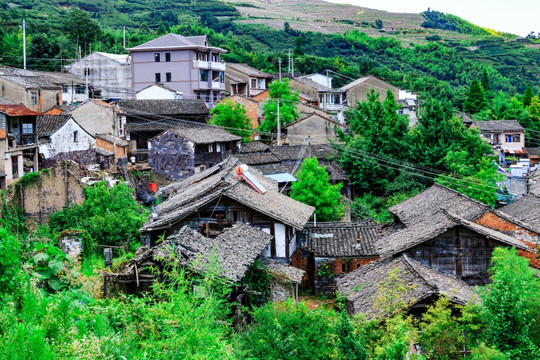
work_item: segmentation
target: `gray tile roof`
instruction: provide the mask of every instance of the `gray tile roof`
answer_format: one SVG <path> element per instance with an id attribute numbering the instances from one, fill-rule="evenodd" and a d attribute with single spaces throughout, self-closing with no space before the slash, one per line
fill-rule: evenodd
<path id="1" fill-rule="evenodd" d="M 294 163 L 288 164 L 277 163 L 271 162 L 260 163 L 256 163 L 256 157 L 251 159 L 252 166 L 260 171 L 265 175 L 275 174 L 282 173 L 291 173 L 294 168 Z M 337 162 L 333 161 L 319 160 L 319 166 L 325 166 L 326 170 L 329 175 L 330 180 L 335 182 L 340 181 L 348 181 L 349 179 L 345 171 L 341 168 Z M 300 171 L 300 165 L 295 173 L 294 175 Z M 243 158 L 244 161 L 247 158 Z"/>
<path id="2" fill-rule="evenodd" d="M 241 153 L 248 153 L 265 152 L 268 148 L 269 147 L 260 141 L 250 141 L 252 142 L 243 143 L 241 147 Z"/>
<path id="3" fill-rule="evenodd" d="M 244 64 L 232 63 L 226 63 L 226 67 L 228 67 L 232 69 L 252 77 L 260 77 L 273 78 L 273 75 L 269 74 L 270 73 L 263 72 L 247 64 L 243 63 Z"/>
<path id="4" fill-rule="evenodd" d="M 287 283 L 291 282 L 296 284 L 300 284 L 304 275 L 305 271 L 279 262 L 275 260 L 268 258 L 262 258 L 261 263 L 266 267 L 268 271 L 272 276 L 278 280 L 283 283 Z"/>
<path id="5" fill-rule="evenodd" d="M 198 270 L 204 272 L 213 264 L 219 266 L 219 274 L 234 282 L 241 281 L 249 267 L 271 241 L 273 236 L 246 224 L 238 222 L 215 238 L 208 238 L 186 226 L 177 233 L 168 237 L 165 242 L 155 254 L 163 253 L 169 248 L 173 248 L 175 254 L 183 264 L 193 266 Z"/>
<path id="6" fill-rule="evenodd" d="M 195 144 L 208 144 L 220 142 L 225 142 L 240 141 L 242 137 L 232 134 L 217 126 L 186 121 L 178 123 L 173 127 L 168 130 L 172 133 L 188 140 Z"/>
<path id="7" fill-rule="evenodd" d="M 407 308 L 433 295 L 445 294 L 451 302 L 463 305 L 467 303 L 474 295 L 472 288 L 463 281 L 427 267 L 409 258 L 405 254 L 393 259 L 382 259 L 362 267 L 337 280 L 337 287 L 340 294 L 346 296 L 353 313 L 362 313 L 369 319 L 385 316 L 384 310 L 376 306 L 381 287 L 388 286 L 387 280 L 389 273 L 397 270 L 397 275 L 405 287 L 405 291 L 395 301 L 403 302 Z"/>
<path id="8" fill-rule="evenodd" d="M 407 226 L 423 221 L 432 217 L 432 215 L 442 210 L 446 210 L 451 213 L 458 214 L 468 220 L 474 220 L 490 209 L 487 206 L 457 191 L 435 183 L 434 185 L 417 195 L 389 208 L 390 212 L 396 216 Z"/>
<path id="9" fill-rule="evenodd" d="M 121 110 L 125 112 L 129 115 L 137 116 L 152 115 L 177 115 L 181 116 L 192 115 L 209 115 L 209 110 L 202 99 L 171 99 L 169 100 L 122 100 L 117 103 Z"/>
<path id="10" fill-rule="evenodd" d="M 518 200 L 499 209 L 500 212 L 528 225 L 533 231 L 540 233 L 540 197 L 536 196 L 532 194 L 529 194 L 524 197 Z"/>
<path id="11" fill-rule="evenodd" d="M 334 258 L 347 257 L 377 256 L 376 243 L 381 233 L 380 226 L 376 225 L 371 222 L 361 221 L 362 222 L 341 223 L 341 222 L 309 224 L 305 226 L 301 234 L 304 240 L 301 245 L 302 250 L 311 252 L 316 257 L 330 257 Z"/>
<path id="12" fill-rule="evenodd" d="M 319 92 L 343 92 L 340 90 L 334 90 L 324 85 L 318 83 L 309 78 L 305 77 L 297 77 L 292 80 L 294 80 L 304 85 L 312 88 L 318 91 Z M 294 88 L 294 81 L 291 81 L 291 87 Z"/>
<path id="13" fill-rule="evenodd" d="M 517 239 L 498 231 L 477 224 L 455 214 L 441 210 L 420 221 L 412 224 L 404 229 L 394 232 L 379 239 L 377 245 L 377 250 L 381 257 L 391 256 L 405 251 L 430 240 L 457 226 L 464 226 L 470 230 L 506 245 L 526 250 L 530 249 Z"/>
<path id="14" fill-rule="evenodd" d="M 129 144 L 127 141 L 115 136 L 108 134 L 96 134 L 95 137 L 103 140 L 108 142 L 112 144 L 115 144 L 119 146 L 128 146 Z"/>
<path id="15" fill-rule="evenodd" d="M 38 136 L 50 136 L 62 127 L 71 117 L 71 115 L 43 115 L 41 116 L 37 116 L 36 120 L 37 120 L 36 126 L 37 128 L 37 132 Z"/>
<path id="16" fill-rule="evenodd" d="M 277 189 L 277 182 L 265 177 L 255 169 L 250 168 L 251 173 L 268 191 L 264 194 L 260 194 L 244 181 L 237 181 L 236 177 L 235 168 L 241 164 L 234 156 L 203 172 L 177 182 L 173 183 L 162 189 L 162 193 L 167 199 L 156 207 L 157 219 L 149 218 L 140 231 L 151 231 L 159 229 L 168 228 L 200 208 L 223 196 L 231 198 L 252 209 L 297 229 L 301 230 L 314 212 L 314 208 L 299 202 L 279 193 Z"/>
<path id="17" fill-rule="evenodd" d="M 302 145 L 294 145 L 292 146 L 270 146 L 269 149 L 279 160 L 284 161 L 293 160 L 297 160 L 299 156 Z M 316 144 L 311 146 L 311 157 L 310 152 L 307 148 L 302 158 L 316 157 L 319 159 L 325 159 L 332 156 L 334 152 L 331 144 Z"/>
<path id="18" fill-rule="evenodd" d="M 135 47 L 127 49 L 129 51 L 142 51 L 156 49 L 181 49 L 204 48 L 210 48 L 216 51 L 222 52 L 226 52 L 225 50 L 217 48 L 212 48 L 204 44 L 207 43 L 207 36 L 190 36 L 186 37 L 178 34 L 169 33 L 160 37 L 139 45 Z"/>
<path id="19" fill-rule="evenodd" d="M 355 80 L 341 87 L 340 90 L 346 91 L 370 79 L 369 75 L 368 77 L 362 77 Z"/>
<path id="20" fill-rule="evenodd" d="M 270 153 L 248 153 L 246 154 L 237 154 L 236 157 L 243 163 L 249 165 L 258 165 L 272 163 L 280 163 L 280 161 L 274 154 Z"/>
<path id="21" fill-rule="evenodd" d="M 35 74 L 42 77 L 48 81 L 53 84 L 60 85 L 67 84 L 72 85 L 70 84 L 77 85 L 85 85 L 86 81 L 73 74 L 64 72 L 54 72 L 38 71 L 34 71 Z"/>
<path id="22" fill-rule="evenodd" d="M 0 75 L 0 77 L 10 82 L 25 88 L 26 89 L 44 89 L 59 90 L 62 88 L 57 85 L 52 83 L 46 79 L 40 76 L 29 76 L 7 75 Z"/>
<path id="23" fill-rule="evenodd" d="M 521 126 L 517 120 L 491 120 L 487 121 L 475 121 L 474 124 L 479 128 L 481 132 L 506 132 L 510 131 L 515 132 L 523 132 L 524 128 Z"/>

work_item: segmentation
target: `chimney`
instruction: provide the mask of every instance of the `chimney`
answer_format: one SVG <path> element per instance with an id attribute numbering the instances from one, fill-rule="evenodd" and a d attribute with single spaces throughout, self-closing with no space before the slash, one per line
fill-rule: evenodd
<path id="1" fill-rule="evenodd" d="M 346 223 L 350 223 L 351 221 L 351 210 L 349 205 L 345 206 L 345 221 Z"/>

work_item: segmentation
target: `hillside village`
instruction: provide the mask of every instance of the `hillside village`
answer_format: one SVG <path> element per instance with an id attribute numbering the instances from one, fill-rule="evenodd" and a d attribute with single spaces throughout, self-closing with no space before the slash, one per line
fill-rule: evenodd
<path id="1" fill-rule="evenodd" d="M 495 295 L 499 278 L 493 275 L 505 254 L 524 266 L 522 282 L 538 306 L 538 282 L 540 238 L 540 178 L 538 144 L 531 140 L 530 129 L 515 119 L 486 120 L 465 111 L 446 110 L 410 89 L 398 87 L 373 75 L 336 80 L 343 75 L 331 70 L 303 74 L 294 68 L 294 58 L 280 60 L 278 72 L 266 72 L 245 63 L 223 61 L 227 50 L 211 44 L 208 36 L 169 33 L 129 48 L 124 55 L 95 51 L 66 65 L 62 72 L 30 70 L 8 66 L 0 66 L 0 171 L 5 238 L 26 236 L 28 243 L 50 245 L 22 245 L 21 251 L 31 254 L 28 276 L 36 274 L 39 291 L 56 293 L 77 283 L 97 299 L 114 302 L 149 301 L 152 292 L 161 289 L 164 302 L 187 301 L 175 292 L 177 287 L 195 299 L 184 308 L 198 321 L 178 325 L 181 309 L 166 319 L 148 318 L 141 328 L 164 335 L 152 346 L 145 344 L 148 354 L 174 357 L 167 349 L 165 327 L 198 327 L 209 330 L 209 338 L 223 340 L 227 331 L 206 318 L 196 301 L 210 308 L 208 317 L 235 329 L 248 329 L 266 320 L 258 307 L 268 303 L 293 308 L 306 304 L 305 315 L 314 309 L 339 308 L 343 315 L 325 315 L 335 328 L 339 350 L 351 345 L 351 355 L 333 355 L 337 359 L 376 358 L 358 349 L 358 338 L 372 330 L 352 326 L 355 318 L 380 324 L 374 339 L 386 331 L 402 341 L 400 354 L 377 357 L 391 359 L 463 358 L 488 359 L 488 352 L 511 354 L 514 347 L 495 341 L 438 347 L 423 340 L 432 319 L 434 307 L 456 320 L 494 300 L 479 289 L 489 289 Z M 514 344 L 530 355 L 507 355 L 512 359 L 540 359 L 540 343 L 525 336 Z M 528 313 L 527 334 L 538 334 L 539 311 Z M 235 358 L 231 348 L 220 343 L 223 347 L 205 358 Z M 8 289 L 16 277 L 0 270 L 0 284 Z M 443 143 L 454 149 L 443 156 L 433 155 Z M 92 339 L 101 352 L 113 351 L 101 339 Z M 392 328 L 393 322 L 406 328 L 402 335 Z M 245 337 L 244 349 L 257 348 Z M 421 326 L 423 332 L 413 336 L 413 326 Z M 438 163 L 419 156 L 429 152 Z M 68 269 L 79 265 L 78 276 Z M 447 136 L 444 124 L 455 132 Z M 77 359 L 76 350 L 65 350 Z M 120 351 L 110 358 L 124 358 Z"/>

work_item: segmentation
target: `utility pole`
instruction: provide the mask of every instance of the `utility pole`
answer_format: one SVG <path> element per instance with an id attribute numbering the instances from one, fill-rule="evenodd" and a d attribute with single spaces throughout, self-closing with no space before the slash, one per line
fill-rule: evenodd
<path id="1" fill-rule="evenodd" d="M 327 80 L 327 86 L 328 88 L 332 87 L 330 85 L 329 70 L 327 68 L 326 72 Z"/>
<path id="2" fill-rule="evenodd" d="M 280 104 L 279 106 L 280 99 L 277 99 L 277 136 L 278 146 L 281 146 L 281 133 L 280 116 Z"/>
<path id="3" fill-rule="evenodd" d="M 292 72 L 291 71 L 291 56 L 290 51 L 289 49 L 288 56 L 288 73 Z"/>
<path id="4" fill-rule="evenodd" d="M 24 18 L 22 23 L 23 35 L 23 69 L 26 69 L 26 43 L 25 26 L 25 20 Z"/>
<path id="5" fill-rule="evenodd" d="M 294 58 L 291 58 L 291 70 L 292 70 L 291 74 L 291 78 L 294 78 Z"/>
<path id="6" fill-rule="evenodd" d="M 279 79 L 280 83 L 282 81 L 281 70 L 281 66 L 282 62 L 281 58 L 278 59 L 279 69 Z"/>
<path id="7" fill-rule="evenodd" d="M 127 27 L 123 26 L 123 46 L 125 50 L 126 45 L 125 38 L 125 34 L 126 28 Z"/>

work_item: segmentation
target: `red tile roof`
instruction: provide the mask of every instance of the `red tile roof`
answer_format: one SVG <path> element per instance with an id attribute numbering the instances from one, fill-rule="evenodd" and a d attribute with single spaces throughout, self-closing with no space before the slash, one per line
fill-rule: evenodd
<path id="1" fill-rule="evenodd" d="M 37 116 L 42 114 L 27 108 L 23 105 L 19 104 L 2 104 L 4 105 L 0 105 L 0 112 L 10 116 L 29 116 L 33 115 Z"/>

